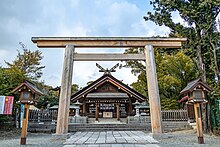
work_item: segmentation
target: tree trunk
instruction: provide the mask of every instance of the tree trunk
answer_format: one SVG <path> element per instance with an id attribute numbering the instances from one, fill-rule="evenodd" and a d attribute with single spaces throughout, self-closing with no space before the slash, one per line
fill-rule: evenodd
<path id="1" fill-rule="evenodd" d="M 206 78 L 205 65 L 203 62 L 202 58 L 201 47 L 200 43 L 198 43 L 196 53 L 197 51 L 197 62 L 199 63 L 197 63 L 200 75 L 201 80 L 204 82 L 206 82 Z"/>
<path id="2" fill-rule="evenodd" d="M 220 79 L 220 75 L 219 66 L 217 60 L 217 49 L 216 51 L 217 46 L 216 48 L 215 46 L 210 40 L 210 43 L 213 49 L 214 60 L 215 68 L 215 73 L 216 75 L 218 80 L 217 81 L 218 83 Z"/>
<path id="3" fill-rule="evenodd" d="M 202 59 L 202 52 L 201 39 L 202 41 L 201 32 L 202 32 L 200 28 L 196 25 L 195 29 L 197 37 L 197 44 L 196 48 L 197 58 L 197 64 L 199 71 L 201 80 L 204 82 L 206 82 L 206 77 L 205 66 Z M 201 108 L 202 112 L 202 119 L 203 131 L 206 132 L 207 132 L 207 121 L 206 108 L 206 104 L 201 104 L 202 108 L 201 106 L 202 110 Z"/>
<path id="4" fill-rule="evenodd" d="M 207 104 L 207 132 L 211 132 L 211 121 L 210 117 L 211 113 L 210 106 L 210 100 Z"/>

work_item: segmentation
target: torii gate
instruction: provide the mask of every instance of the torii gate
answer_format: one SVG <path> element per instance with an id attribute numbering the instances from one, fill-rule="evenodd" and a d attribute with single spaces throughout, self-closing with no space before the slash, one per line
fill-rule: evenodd
<path id="1" fill-rule="evenodd" d="M 152 134 L 162 133 L 162 125 L 161 110 L 156 69 L 154 54 L 154 48 L 180 48 L 182 43 L 186 41 L 186 38 L 160 38 L 138 37 L 32 37 L 32 41 L 37 44 L 38 48 L 65 48 L 65 53 L 63 66 L 61 86 L 61 90 L 59 102 L 58 116 L 57 120 L 56 135 L 63 135 L 68 133 L 68 124 L 69 110 L 71 91 L 72 80 L 73 70 L 73 61 L 116 61 L 139 60 L 146 60 L 146 70 L 148 89 L 148 93 L 150 105 L 151 120 Z M 137 47 L 135 48 L 144 47 L 145 49 L 144 54 L 78 54 L 74 53 L 75 48 L 106 48 L 104 47 L 113 48 L 122 48 Z"/>

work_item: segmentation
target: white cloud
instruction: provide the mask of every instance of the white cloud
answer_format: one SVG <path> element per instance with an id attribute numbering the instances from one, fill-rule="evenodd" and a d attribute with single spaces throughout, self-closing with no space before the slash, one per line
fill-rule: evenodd
<path id="1" fill-rule="evenodd" d="M 86 86 L 87 82 L 92 81 L 94 81 L 104 74 L 101 72 L 100 74 L 98 66 L 97 68 L 96 66 L 96 63 L 100 64 L 104 69 L 108 68 L 109 69 L 111 68 L 118 63 L 122 63 L 120 62 L 115 62 L 117 61 L 111 62 L 103 62 L 105 61 L 99 62 L 92 61 L 90 62 L 75 62 L 74 64 L 73 83 L 81 83 L 81 86 Z M 131 74 L 131 69 L 125 68 L 121 68 L 123 69 L 116 68 L 116 72 L 114 72 L 111 74 L 119 80 L 123 80 L 123 84 L 124 83 L 129 85 L 137 80 L 137 77 Z"/>
<path id="2" fill-rule="evenodd" d="M 85 28 L 81 22 L 80 22 L 76 24 L 72 27 L 68 27 L 63 25 L 60 26 L 58 32 L 59 36 L 75 36 L 79 37 L 81 36 L 86 37 L 89 31 L 86 27 Z"/>
<path id="3" fill-rule="evenodd" d="M 24 0 L 16 1 L 9 0 L 7 1 L 0 1 L 0 59 L 0 63 L 4 65 L 4 60 L 13 61 L 17 53 L 16 49 L 20 48 L 18 42 L 22 41 L 25 44 L 31 49 L 38 48 L 31 42 L 31 37 L 46 36 L 127 36 L 144 36 L 167 35 L 167 28 L 155 26 L 152 22 L 146 22 L 142 19 L 148 8 L 146 0 L 133 1 L 127 0 L 68 0 L 64 1 L 54 0 L 53 2 L 44 0 L 34 1 L 28 1 Z M 48 84 L 55 86 L 60 85 L 61 75 L 62 70 L 64 49 L 39 49 L 42 51 L 44 57 L 41 65 L 47 66 L 43 71 L 44 73 L 42 79 Z M 76 62 L 74 65 L 74 71 L 73 82 L 78 84 L 83 87 L 88 81 L 97 79 L 103 73 L 98 73 L 98 69 L 95 65 L 96 62 Z M 129 69 L 117 69 L 117 72 L 112 74 L 126 83 L 130 84 L 136 80 L 136 77 L 132 76 Z M 123 49 L 108 49 L 76 49 L 77 52 L 107 53 L 112 52 L 123 52 Z M 99 62 L 104 68 L 109 68 L 115 65 L 118 62 Z M 146 4 L 146 8 L 142 6 Z"/>

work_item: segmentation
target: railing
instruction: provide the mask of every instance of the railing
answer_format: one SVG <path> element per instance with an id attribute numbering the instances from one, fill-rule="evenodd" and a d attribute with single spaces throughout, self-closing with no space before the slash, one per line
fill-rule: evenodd
<path id="1" fill-rule="evenodd" d="M 58 114 L 57 110 L 30 110 L 29 113 L 29 121 L 32 122 L 52 122 L 57 120 L 57 114 Z M 188 117 L 187 110 L 162 110 L 161 113 L 163 122 L 164 121 L 187 121 L 188 119 Z"/>
<path id="2" fill-rule="evenodd" d="M 187 121 L 188 119 L 188 117 L 187 110 L 179 109 L 181 110 L 162 110 L 161 113 L 163 122 L 164 121 Z"/>
<path id="3" fill-rule="evenodd" d="M 57 110 L 30 110 L 29 113 L 29 121 L 32 122 L 49 122 L 56 121 L 57 119 L 57 114 L 58 114 Z"/>

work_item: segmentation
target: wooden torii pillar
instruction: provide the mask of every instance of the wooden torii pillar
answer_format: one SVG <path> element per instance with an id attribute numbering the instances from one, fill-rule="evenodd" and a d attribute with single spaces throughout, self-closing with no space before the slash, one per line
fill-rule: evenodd
<path id="1" fill-rule="evenodd" d="M 61 88 L 60 96 L 59 101 L 58 116 L 56 130 L 56 134 L 67 134 L 68 132 L 68 124 L 69 110 L 71 93 L 71 89 L 73 72 L 73 61 L 74 45 L 66 45 L 64 59 L 62 75 Z"/>
<path id="2" fill-rule="evenodd" d="M 154 48 L 180 48 L 182 43 L 186 41 L 186 38 L 161 38 L 139 37 L 32 37 L 32 41 L 37 44 L 38 48 L 66 48 L 65 53 L 63 69 L 61 85 L 61 91 L 59 103 L 59 109 L 58 113 L 56 134 L 66 134 L 68 131 L 68 125 L 69 107 L 70 101 L 71 87 L 73 68 L 73 61 L 118 61 L 139 60 L 146 61 L 146 70 L 148 85 L 148 92 L 150 105 L 151 121 L 152 133 L 156 134 L 158 133 L 162 133 L 162 127 L 161 110 L 159 93 L 158 86 L 154 53 Z M 144 54 L 74 54 L 74 48 L 101 48 L 105 47 L 112 48 L 127 48 L 131 47 L 136 48 L 145 47 Z"/>

